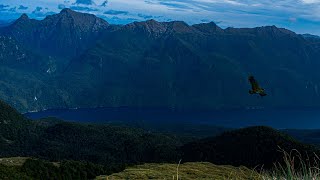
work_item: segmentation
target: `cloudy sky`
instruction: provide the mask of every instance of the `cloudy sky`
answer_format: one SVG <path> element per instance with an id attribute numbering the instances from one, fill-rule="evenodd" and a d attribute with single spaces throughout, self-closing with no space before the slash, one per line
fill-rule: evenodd
<path id="1" fill-rule="evenodd" d="M 299 33 L 307 33 L 320 35 L 320 0 L 0 0 L 0 19 L 14 19 L 19 17 L 23 13 L 27 13 L 31 18 L 41 19 L 48 15 L 59 12 L 62 8 L 70 8 L 78 11 L 91 13 L 103 18 L 111 23 L 123 24 L 135 21 L 141 21 L 149 19 L 154 19 L 161 21 L 183 20 L 190 24 L 213 21 L 223 28 L 230 27 L 254 27 L 268 25 L 275 25 L 279 27 L 284 27 Z"/>

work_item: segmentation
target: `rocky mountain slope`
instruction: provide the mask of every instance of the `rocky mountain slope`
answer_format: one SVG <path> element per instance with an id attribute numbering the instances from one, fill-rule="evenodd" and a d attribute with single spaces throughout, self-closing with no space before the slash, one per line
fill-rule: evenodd
<path id="1" fill-rule="evenodd" d="M 136 22 L 122 26 L 111 25 L 93 15 L 77 13 L 69 9 L 64 9 L 58 14 L 49 16 L 41 21 L 30 19 L 24 14 L 10 26 L 1 28 L 0 55 L 1 68 L 10 68 L 11 74 L 0 88 L 0 98 L 7 100 L 21 111 L 38 110 L 52 108 L 109 106 L 188 108 L 210 109 L 223 108 L 268 107 L 294 107 L 320 106 L 320 98 L 319 94 L 320 76 L 317 72 L 320 67 L 320 39 L 313 36 L 299 35 L 286 29 L 271 26 L 252 28 L 230 28 L 222 29 L 213 22 L 193 25 L 178 21 L 170 22 L 159 22 L 152 20 L 141 22 Z M 250 86 L 247 81 L 248 75 L 254 75 L 261 85 L 267 91 L 268 96 L 262 99 L 248 94 Z M 37 82 L 37 88 L 29 92 L 33 82 Z M 6 92 L 12 92 L 14 99 L 9 98 Z M 19 83 L 18 79 L 25 79 L 27 83 Z"/>

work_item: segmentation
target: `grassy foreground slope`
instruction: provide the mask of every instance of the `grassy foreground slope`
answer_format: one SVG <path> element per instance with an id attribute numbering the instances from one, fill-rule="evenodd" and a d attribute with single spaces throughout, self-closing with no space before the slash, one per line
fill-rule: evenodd
<path id="1" fill-rule="evenodd" d="M 10 166 L 21 166 L 29 159 L 31 158 L 27 157 L 11 157 L 9 158 L 0 158 L 0 163 L 1 165 Z"/>
<path id="2" fill-rule="evenodd" d="M 216 165 L 206 162 L 194 162 L 192 163 L 185 163 L 180 165 L 178 173 L 179 179 L 189 180 L 196 179 L 213 179 L 217 180 L 234 179 L 240 180 L 261 179 L 261 176 L 257 173 L 245 167 L 236 167 L 230 166 Z M 177 179 L 177 164 L 155 164 L 151 163 L 151 164 L 138 165 L 133 167 L 128 168 L 122 172 L 113 174 L 109 176 L 101 176 L 97 177 L 97 180 L 114 179 L 167 179 Z"/>

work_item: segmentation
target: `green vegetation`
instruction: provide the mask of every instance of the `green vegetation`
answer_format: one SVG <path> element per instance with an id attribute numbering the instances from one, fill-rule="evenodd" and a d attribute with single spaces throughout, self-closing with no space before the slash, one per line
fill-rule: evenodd
<path id="1" fill-rule="evenodd" d="M 224 132 L 228 130 L 231 130 L 231 128 L 226 128 L 212 125 L 181 122 L 170 122 L 164 121 L 166 122 L 160 121 L 162 122 L 156 121 L 149 121 L 147 120 L 143 121 L 139 121 L 131 120 L 133 121 L 113 122 L 109 124 L 114 125 L 119 125 L 123 126 L 123 125 L 128 127 L 142 129 L 149 132 L 155 133 L 159 133 L 178 137 L 181 141 L 183 144 L 187 142 L 190 142 L 195 140 L 219 135 Z"/>
<path id="2" fill-rule="evenodd" d="M 283 158 L 283 154 L 279 151 L 279 147 L 288 152 L 294 149 L 302 153 L 293 155 L 294 159 L 308 159 L 308 164 L 312 165 L 318 162 L 316 154 L 320 154 L 319 150 L 312 146 L 300 143 L 287 135 L 268 127 L 252 127 L 235 130 L 230 130 L 216 136 L 200 139 L 192 137 L 186 139 L 187 134 L 175 135 L 149 132 L 142 129 L 133 128 L 116 125 L 101 125 L 70 123 L 55 119 L 44 119 L 37 121 L 30 121 L 6 104 L 0 101 L 0 157 L 9 157 L 22 156 L 15 158 L 0 158 L 0 179 L 6 179 L 13 177 L 17 179 L 91 179 L 101 174 L 108 175 L 122 171 L 129 166 L 146 163 L 152 170 L 152 175 L 135 174 L 139 176 L 157 176 L 157 165 L 153 163 L 175 163 L 181 158 L 184 164 L 181 168 L 181 176 L 192 177 L 197 176 L 201 177 L 214 175 L 209 173 L 206 169 L 199 166 L 207 164 L 192 165 L 204 171 L 186 176 L 184 166 L 190 167 L 187 162 L 208 162 L 222 166 L 211 166 L 217 168 L 214 172 L 222 172 L 221 177 L 226 175 L 223 171 L 228 170 L 226 164 L 236 167 L 245 166 L 252 169 L 261 167 L 268 172 L 274 168 L 274 163 L 279 163 L 277 167 L 287 167 L 289 162 L 297 169 L 294 173 L 289 172 L 298 177 L 300 172 L 305 174 L 310 166 L 303 167 L 297 162 L 292 163 Z M 168 177 L 173 171 L 174 165 L 164 164 L 158 166 L 168 172 Z M 251 172 L 244 168 L 233 168 L 229 170 L 235 173 Z M 287 171 L 280 172 L 283 177 Z M 129 171 L 124 171 L 125 176 Z M 21 158 L 23 157 L 35 157 L 33 158 Z"/>
<path id="3" fill-rule="evenodd" d="M 107 165 L 112 172 L 121 171 L 125 165 L 132 164 L 136 164 L 142 162 L 174 162 L 178 157 L 177 147 L 181 145 L 179 138 L 170 135 L 166 135 L 158 133 L 150 133 L 144 130 L 112 125 L 101 125 L 85 124 L 69 123 L 54 119 L 43 119 L 40 121 L 32 121 L 25 118 L 15 110 L 4 103 L 0 102 L 0 157 L 11 157 L 16 156 L 35 157 L 45 159 L 52 161 L 72 160 L 83 161 L 88 161 L 99 164 Z"/>
<path id="4" fill-rule="evenodd" d="M 47 161 L 36 159 L 24 158 L 25 162 L 22 164 L 14 164 L 4 165 L 0 163 L 0 179 L 8 179 L 31 180 L 41 180 L 45 179 L 52 180 L 80 180 L 93 179 L 97 176 L 101 174 L 110 174 L 110 171 L 104 166 L 91 163 L 87 162 L 67 161 L 63 161 L 58 163 L 52 163 Z M 6 158 L 10 161 L 15 161 L 21 158 Z"/>
<path id="5" fill-rule="evenodd" d="M 95 179 L 99 180 L 114 179 L 116 180 L 121 179 L 134 179 L 138 180 L 149 179 L 182 179 L 186 180 L 203 179 L 226 180 L 230 179 L 245 180 L 258 180 L 262 179 L 258 173 L 252 170 L 243 167 L 221 166 L 223 165 L 218 166 L 210 163 L 202 162 L 198 162 L 196 163 L 188 163 L 180 164 L 177 173 L 177 164 L 147 164 L 130 167 L 122 172 L 113 174 L 109 176 L 100 176 Z M 178 172 L 178 178 L 176 177 Z"/>
<path id="6" fill-rule="evenodd" d="M 1 165 L 10 166 L 21 166 L 29 159 L 31 158 L 25 157 L 11 157 L 9 158 L 0 158 L 0 163 Z"/>
<path id="7" fill-rule="evenodd" d="M 108 165 L 114 168 L 122 168 L 124 164 L 129 164 L 143 162 L 159 162 L 174 161 L 178 156 L 176 149 L 181 144 L 179 139 L 173 136 L 154 133 L 149 133 L 142 130 L 118 126 L 104 125 L 79 124 L 48 120 L 43 119 L 42 121 L 34 122 L 26 120 L 29 124 L 17 132 L 18 136 L 8 137 L 2 142 L 0 147 L 2 156 L 17 156 L 21 155 L 38 157 L 47 159 L 53 161 L 60 161 L 66 159 L 91 161 L 91 162 Z M 11 131 L 6 133 L 11 136 Z"/>
<path id="8" fill-rule="evenodd" d="M 320 179 L 320 169 L 319 164 L 320 160 L 318 156 L 314 157 L 317 158 L 313 161 L 309 159 L 305 159 L 297 150 L 293 150 L 289 152 L 282 150 L 283 154 L 283 159 L 285 163 L 286 164 L 283 164 L 275 163 L 275 168 L 271 171 L 266 171 L 261 173 L 264 179 L 267 180 L 278 180 L 276 179 L 282 180 L 280 179 L 289 180 L 316 180 Z"/>

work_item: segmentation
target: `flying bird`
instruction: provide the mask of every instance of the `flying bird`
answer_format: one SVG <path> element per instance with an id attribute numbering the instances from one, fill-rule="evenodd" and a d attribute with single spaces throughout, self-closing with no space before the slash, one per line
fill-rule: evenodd
<path id="1" fill-rule="evenodd" d="M 252 88 L 249 91 L 250 94 L 258 94 L 262 97 L 268 95 L 265 92 L 265 90 L 259 86 L 258 82 L 255 80 L 254 76 L 249 76 L 249 78 L 248 79 L 250 83 Z"/>

